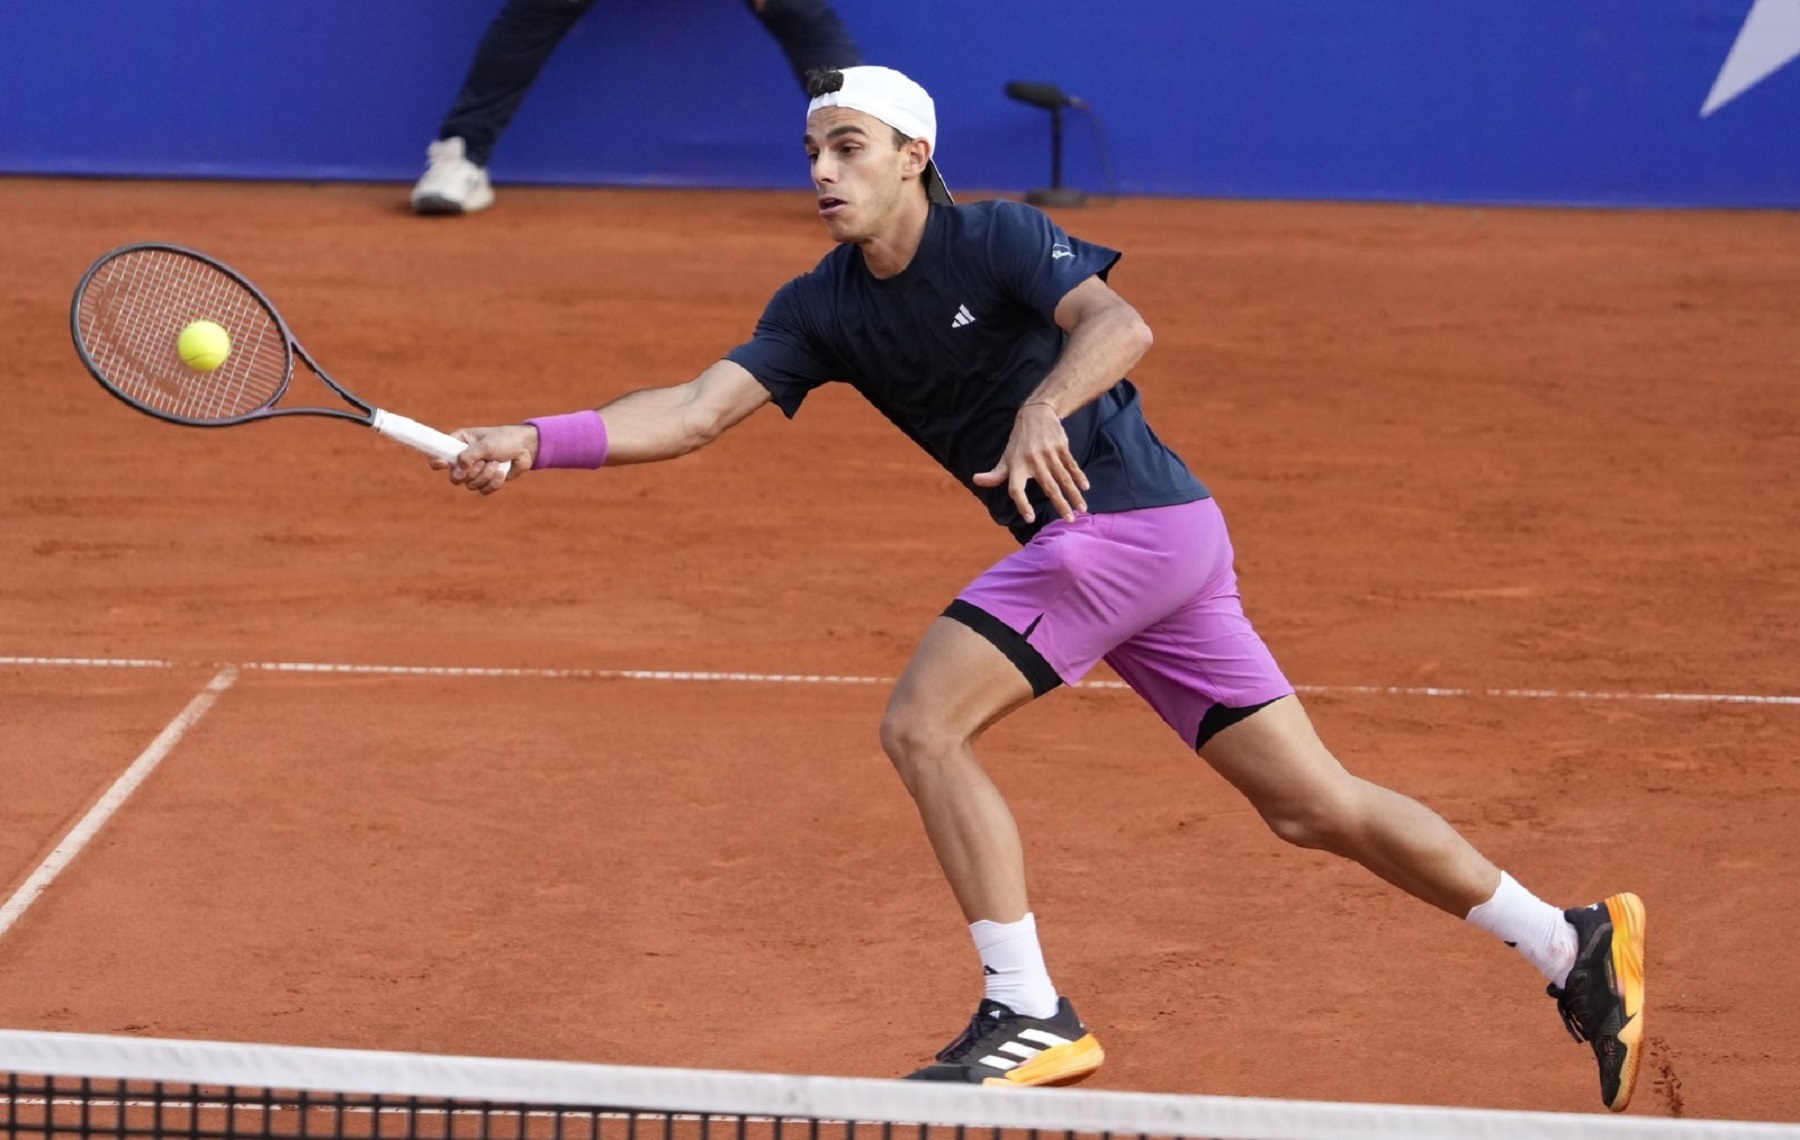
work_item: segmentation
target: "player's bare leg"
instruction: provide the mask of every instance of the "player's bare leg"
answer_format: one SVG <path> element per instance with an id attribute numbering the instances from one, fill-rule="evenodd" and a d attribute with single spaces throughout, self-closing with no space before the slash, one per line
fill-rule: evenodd
<path id="1" fill-rule="evenodd" d="M 941 617 L 931 625 L 894 691 L 881 726 L 881 743 L 916 802 L 933 849 L 967 921 L 1016 922 L 1029 911 L 1019 833 L 1009 808 L 976 759 L 973 743 L 989 726 L 1033 699 L 1031 687 L 1015 665 L 994 645 L 964 625 Z"/>
<path id="2" fill-rule="evenodd" d="M 1621 1112 L 1630 1102 L 1639 1066 L 1643 1035 L 1645 914 L 1641 901 L 1631 893 L 1616 894 L 1594 906 L 1558 912 L 1502 873 L 1438 815 L 1412 799 L 1349 774 L 1321 743 L 1297 698 L 1287 696 L 1215 735 L 1201 751 L 1204 759 L 1248 798 L 1276 833 L 1289 842 L 1350 857 L 1395 886 L 1507 941 L 1544 973 L 1570 1034 L 1594 1047 L 1604 1104 Z"/>
<path id="3" fill-rule="evenodd" d="M 1247 797 L 1278 836 L 1299 846 L 1321 849 L 1355 860 L 1389 883 L 1460 918 L 1495 894 L 1501 872 L 1438 815 L 1417 801 L 1349 774 L 1320 741 L 1297 697 L 1289 696 L 1271 704 L 1213 737 L 1201 751 L 1204 759 Z"/>
<path id="4" fill-rule="evenodd" d="M 942 617 L 930 627 L 895 690 L 880 729 L 883 746 L 917 804 L 932 848 L 968 921 L 983 963 L 988 992 L 967 1028 L 928 1065 L 910 1075 L 915 1079 L 981 1084 L 1054 1085 L 1078 1082 L 1101 1066 L 1105 1052 L 1050 982 L 1029 910 L 1021 842 L 1011 811 L 976 759 L 973 744 L 987 728 L 1032 699 L 1031 684 L 997 647 L 963 624 Z"/>

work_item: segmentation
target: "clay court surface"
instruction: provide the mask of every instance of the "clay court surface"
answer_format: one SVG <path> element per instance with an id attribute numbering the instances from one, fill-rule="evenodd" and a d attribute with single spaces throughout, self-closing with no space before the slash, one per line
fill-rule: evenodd
<path id="1" fill-rule="evenodd" d="M 635 387 L 683 381 L 747 336 L 765 298 L 827 249 L 807 194 L 504 189 L 492 214 L 440 222 L 403 213 L 404 187 L 0 180 L 2 400 L 13 436 L 0 528 L 0 901 L 12 894 L 107 787 L 224 667 L 229 686 L 85 851 L 0 940 L 0 1026 L 867 1077 L 908 1070 L 960 1028 L 980 992 L 968 935 L 875 735 L 887 688 L 930 619 L 1010 541 L 956 485 L 845 387 L 822 391 L 791 424 L 771 407 L 702 453 L 666 466 L 533 475 L 488 500 L 453 489 L 411 452 L 348 425 L 298 420 L 208 433 L 157 423 L 108 398 L 80 367 L 66 333 L 69 293 L 93 257 L 128 240 L 167 239 L 211 251 L 264 287 L 323 366 L 373 402 L 444 428 L 589 407 Z M 1422 798 L 1539 894 L 1569 906 L 1631 888 L 1649 905 L 1650 1054 L 1634 1113 L 1800 1120 L 1796 865 L 1800 858 L 1800 324 L 1800 215 L 1131 201 L 1058 214 L 1073 232 L 1126 250 L 1112 283 L 1150 319 L 1158 343 L 1136 374 L 1152 423 L 1214 490 L 1234 531 L 1247 606 L 1335 750 L 1353 770 Z M 1130 693 L 1103 686 L 1058 692 L 992 732 L 983 756 L 1020 817 L 1051 969 L 1110 1051 L 1094 1088 L 1598 1111 L 1591 1055 L 1567 1037 L 1535 971 L 1484 936 L 1325 856 L 1286 847 Z M 293 671 L 274 664 L 485 669 L 479 674 Z M 154 659 L 135 667 L 22 662 L 24 658 Z M 632 670 L 755 675 L 736 679 L 620 676 Z"/>

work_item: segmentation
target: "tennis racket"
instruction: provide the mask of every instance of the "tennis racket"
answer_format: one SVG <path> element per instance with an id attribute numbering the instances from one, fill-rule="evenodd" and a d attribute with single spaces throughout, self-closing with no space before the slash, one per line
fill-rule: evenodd
<path id="1" fill-rule="evenodd" d="M 327 374 L 300 345 L 268 298 L 239 273 L 204 253 L 167 243 L 136 243 L 106 253 L 88 269 L 75 290 L 71 308 L 71 333 L 82 363 L 108 392 L 141 412 L 172 423 L 203 427 L 223 427 L 286 416 L 314 416 L 353 421 L 440 459 L 452 462 L 468 445 L 447 434 L 365 402 Z M 223 362 L 207 370 L 186 364 L 177 346 L 184 330 L 197 321 L 209 321 L 223 328 L 230 341 Z M 275 406 L 292 383 L 296 356 L 327 386 L 353 407 Z"/>

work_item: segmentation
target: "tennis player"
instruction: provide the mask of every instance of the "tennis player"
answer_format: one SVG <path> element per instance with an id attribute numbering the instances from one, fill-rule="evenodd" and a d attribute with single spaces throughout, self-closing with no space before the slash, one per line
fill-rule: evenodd
<path id="1" fill-rule="evenodd" d="M 928 629 L 893 693 L 879 731 L 972 931 L 987 990 L 968 1026 L 914 1079 L 1046 1086 L 1080 1081 L 1103 1063 L 1103 1049 L 1050 979 L 1028 901 L 1020 838 L 1008 806 L 976 760 L 974 741 L 1000 719 L 1106 660 L 1188 745 L 1246 796 L 1282 840 L 1351 858 L 1396 887 L 1511 944 L 1546 977 L 1569 1032 L 1593 1045 L 1606 1106 L 1619 1111 L 1630 1101 L 1643 1037 L 1644 906 L 1630 893 L 1567 911 L 1548 905 L 1492 864 L 1428 807 L 1348 773 L 1320 741 L 1294 691 L 1242 611 L 1225 520 L 1206 488 L 1149 428 L 1129 373 L 1152 345 L 1147 323 L 1106 281 L 1120 253 L 1070 236 L 1040 210 L 1009 200 L 955 206 L 935 163 L 935 104 L 918 84 L 887 67 L 861 66 L 812 75 L 804 140 L 821 219 L 837 246 L 816 268 L 779 289 L 749 339 L 687 383 L 632 392 L 597 409 L 457 433 L 471 445 L 451 471 L 452 481 L 486 494 L 526 471 L 650 462 L 692 453 L 770 402 L 791 418 L 816 386 L 847 381 L 972 493 L 1022 545 L 971 583 Z"/>

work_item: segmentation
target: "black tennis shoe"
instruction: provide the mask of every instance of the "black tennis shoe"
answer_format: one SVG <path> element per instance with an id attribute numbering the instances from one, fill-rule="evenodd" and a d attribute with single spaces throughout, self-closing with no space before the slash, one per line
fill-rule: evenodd
<path id="1" fill-rule="evenodd" d="M 1614 1112 L 1623 1111 L 1630 1102 L 1638 1073 L 1643 1038 L 1645 909 L 1637 895 L 1622 892 L 1589 907 L 1563 912 L 1577 934 L 1577 957 L 1564 987 L 1550 986 L 1547 993 L 1556 999 L 1564 1024 L 1577 1042 L 1590 1042 L 1598 1063 L 1603 1102 Z"/>
<path id="2" fill-rule="evenodd" d="M 905 1079 L 992 1085 L 1038 1086 L 1074 1084 L 1092 1074 L 1104 1062 L 1104 1050 L 1075 1014 L 1069 999 L 1060 997 L 1056 1013 L 1046 1020 L 1019 1015 L 1000 1002 L 984 999 L 966 1029 L 936 1056 L 937 1063 L 910 1073 Z"/>

